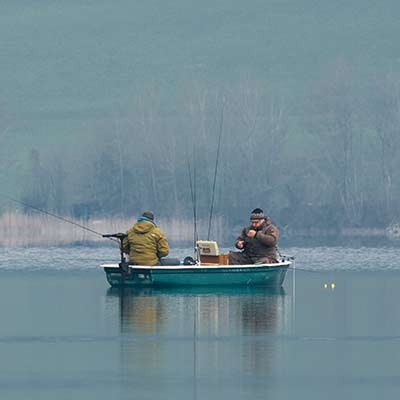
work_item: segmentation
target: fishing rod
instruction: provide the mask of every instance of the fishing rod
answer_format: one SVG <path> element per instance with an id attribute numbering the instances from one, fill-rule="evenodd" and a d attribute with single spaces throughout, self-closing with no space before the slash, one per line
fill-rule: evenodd
<path id="1" fill-rule="evenodd" d="M 21 201 L 9 196 L 3 196 L 14 202 L 25 207 L 29 208 L 49 216 L 53 217 L 62 221 L 73 225 L 90 232 L 92 233 L 111 240 L 118 243 L 118 241 L 114 237 L 110 237 L 85 226 L 53 213 L 42 209 L 38 207 L 31 205 L 25 202 Z"/>
<path id="2" fill-rule="evenodd" d="M 223 98 L 221 113 L 220 124 L 220 128 L 218 142 L 218 143 L 215 166 L 214 175 L 212 194 L 212 198 L 210 212 L 208 230 L 207 240 L 211 239 L 210 238 L 211 224 L 213 213 L 214 203 L 216 184 L 217 173 L 218 169 L 220 150 L 221 144 L 221 140 L 223 129 L 224 116 L 225 98 Z"/>
<path id="3" fill-rule="evenodd" d="M 123 249 L 123 240 L 127 237 L 127 233 L 103 234 L 92 229 L 70 220 L 53 213 L 27 203 L 16 199 L 9 196 L 4 196 L 14 202 L 23 206 L 34 210 L 49 216 L 53 217 L 62 221 L 73 225 L 97 235 L 115 242 L 119 245 L 120 253 L 120 261 L 119 266 L 122 277 L 122 285 L 121 287 L 122 291 L 121 293 L 123 298 L 123 291 L 124 289 L 126 276 L 129 272 L 129 265 L 126 261 Z"/>
<path id="4" fill-rule="evenodd" d="M 192 174 L 190 162 L 188 157 L 187 161 L 188 165 L 189 182 L 190 186 L 191 196 L 193 208 L 193 219 L 194 227 L 193 232 L 194 248 L 196 247 L 196 243 L 198 239 L 197 226 L 197 214 L 196 193 L 196 168 L 194 164 L 193 180 L 192 178 Z"/>

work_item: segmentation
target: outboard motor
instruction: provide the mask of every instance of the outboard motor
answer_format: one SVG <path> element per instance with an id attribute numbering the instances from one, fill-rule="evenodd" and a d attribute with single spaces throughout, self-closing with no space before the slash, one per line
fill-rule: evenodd
<path id="1" fill-rule="evenodd" d="M 122 246 L 123 240 L 127 237 L 127 233 L 117 233 L 113 234 L 103 234 L 102 237 L 107 238 L 115 238 L 119 240 L 120 242 L 120 261 L 119 266 L 121 270 L 124 274 L 129 272 L 128 266 L 128 262 L 127 264 L 122 248 Z"/>

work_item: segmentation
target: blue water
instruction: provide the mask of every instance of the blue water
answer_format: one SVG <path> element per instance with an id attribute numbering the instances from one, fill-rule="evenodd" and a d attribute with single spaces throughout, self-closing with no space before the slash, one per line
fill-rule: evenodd
<path id="1" fill-rule="evenodd" d="M 400 315 L 398 311 L 400 278 L 399 247 L 380 248 L 348 248 L 338 247 L 286 248 L 285 253 L 296 255 L 296 272 L 289 271 L 282 290 L 239 288 L 131 290 L 121 295 L 120 291 L 109 288 L 99 264 L 105 261 L 117 261 L 118 255 L 113 248 L 68 248 L 0 249 L 0 399 L 15 399 L 302 399 L 351 398 L 358 399 L 395 398 L 400 389 L 400 351 Z M 176 249 L 172 255 L 181 256 L 191 254 L 186 249 Z"/>

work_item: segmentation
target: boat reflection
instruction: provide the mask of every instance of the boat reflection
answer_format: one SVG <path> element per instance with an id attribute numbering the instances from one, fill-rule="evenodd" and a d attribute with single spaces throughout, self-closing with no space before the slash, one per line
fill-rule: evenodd
<path id="1" fill-rule="evenodd" d="M 113 316 L 118 315 L 121 335 L 121 367 L 126 377 L 139 376 L 159 376 L 159 381 L 164 383 L 171 390 L 175 390 L 168 385 L 169 380 L 181 377 L 185 382 L 192 381 L 191 388 L 197 396 L 197 377 L 206 375 L 215 381 L 216 388 L 228 379 L 239 379 L 230 375 L 239 373 L 240 379 L 250 373 L 253 377 L 264 376 L 274 363 L 276 348 L 280 342 L 272 339 L 278 335 L 287 334 L 288 325 L 289 298 L 283 288 L 243 287 L 220 287 L 150 288 L 125 289 L 111 288 L 107 291 L 107 301 L 114 310 Z"/>
<path id="2" fill-rule="evenodd" d="M 163 334 L 186 335 L 191 330 L 192 324 L 187 325 L 188 319 L 193 321 L 193 314 L 196 310 L 198 314 L 198 333 L 212 335 L 226 334 L 230 336 L 234 333 L 240 335 L 259 335 L 276 332 L 278 325 L 286 321 L 279 321 L 280 312 L 284 309 L 285 290 L 281 287 L 277 288 L 249 287 L 211 287 L 165 288 L 130 288 L 122 291 L 118 288 L 108 288 L 107 295 L 109 301 L 118 299 L 121 334 Z"/>

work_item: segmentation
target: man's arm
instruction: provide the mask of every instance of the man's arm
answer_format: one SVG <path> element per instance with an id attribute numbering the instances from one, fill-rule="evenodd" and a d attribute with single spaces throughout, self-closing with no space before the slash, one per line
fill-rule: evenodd
<path id="1" fill-rule="evenodd" d="M 159 258 L 166 257 L 169 253 L 169 245 L 166 237 L 160 230 L 159 234 L 159 238 L 157 244 L 157 254 Z"/>
<path id="2" fill-rule="evenodd" d="M 236 240 L 235 245 L 236 248 L 240 249 L 240 250 L 244 248 L 245 243 L 245 239 L 247 235 L 246 228 L 244 228 L 241 233 Z"/>
<path id="3" fill-rule="evenodd" d="M 278 229 L 275 226 L 271 225 L 264 231 L 258 231 L 255 237 L 260 242 L 266 246 L 271 247 L 272 247 L 276 246 L 278 241 L 279 235 Z"/>
<path id="4" fill-rule="evenodd" d="M 129 254 L 130 250 L 129 242 L 128 237 L 127 235 L 123 240 L 122 242 L 122 246 L 121 250 L 126 254 Z"/>

